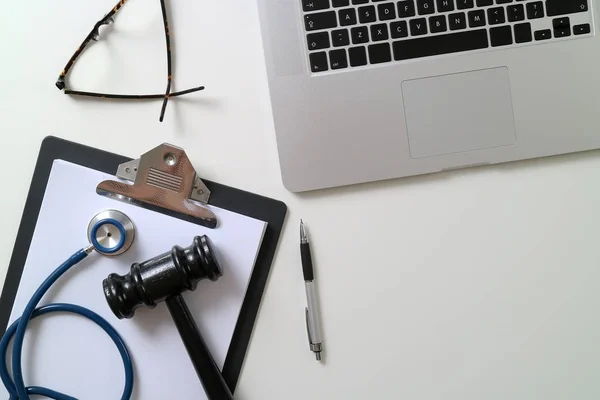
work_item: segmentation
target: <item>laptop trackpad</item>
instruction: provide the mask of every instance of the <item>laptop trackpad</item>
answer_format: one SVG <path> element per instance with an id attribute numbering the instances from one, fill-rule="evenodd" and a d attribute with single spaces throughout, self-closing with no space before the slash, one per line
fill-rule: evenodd
<path id="1" fill-rule="evenodd" d="M 508 71 L 506 67 L 495 68 L 413 80 L 403 82 L 402 87 L 411 157 L 417 158 L 469 151 L 514 144 L 516 137 Z"/>

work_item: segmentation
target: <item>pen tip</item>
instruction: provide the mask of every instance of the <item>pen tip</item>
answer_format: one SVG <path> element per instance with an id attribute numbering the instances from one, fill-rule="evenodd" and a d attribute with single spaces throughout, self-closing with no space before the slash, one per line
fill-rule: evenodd
<path id="1" fill-rule="evenodd" d="M 316 355 L 316 359 L 317 361 L 321 361 L 322 359 L 321 353 L 319 352 L 317 352 Z"/>

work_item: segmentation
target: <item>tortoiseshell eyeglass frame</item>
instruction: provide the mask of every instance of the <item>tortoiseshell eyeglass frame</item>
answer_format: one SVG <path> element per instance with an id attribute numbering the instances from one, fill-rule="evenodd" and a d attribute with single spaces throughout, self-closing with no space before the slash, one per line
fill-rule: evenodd
<path id="1" fill-rule="evenodd" d="M 120 0 L 101 20 L 97 22 L 62 70 L 56 83 L 57 88 L 64 91 L 65 94 L 112 99 L 139 100 L 137 99 L 163 99 L 159 121 L 163 121 L 167 105 L 169 98 L 204 90 L 204 86 L 196 87 L 181 91 L 171 93 L 172 73 L 170 34 L 165 0 L 160 0 L 166 42 L 167 58 L 167 87 L 164 94 L 129 95 L 80 91 L 69 89 L 66 84 L 66 79 L 69 72 L 81 54 L 91 41 L 97 41 L 100 37 L 99 32 L 99 28 L 104 25 L 108 25 L 114 23 L 114 17 L 125 4 L 129 0 Z"/>

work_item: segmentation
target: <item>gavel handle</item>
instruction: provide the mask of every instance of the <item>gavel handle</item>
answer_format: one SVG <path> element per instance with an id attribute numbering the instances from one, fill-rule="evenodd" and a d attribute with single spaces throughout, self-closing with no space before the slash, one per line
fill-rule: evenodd
<path id="1" fill-rule="evenodd" d="M 233 400 L 233 396 L 211 354 L 205 342 L 189 309 L 182 296 L 178 295 L 167 299 L 166 303 L 193 365 L 202 384 L 209 400 Z"/>

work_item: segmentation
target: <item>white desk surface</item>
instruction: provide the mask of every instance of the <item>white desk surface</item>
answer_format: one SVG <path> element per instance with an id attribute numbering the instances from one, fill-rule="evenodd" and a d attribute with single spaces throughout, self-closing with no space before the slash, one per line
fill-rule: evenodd
<path id="1" fill-rule="evenodd" d="M 5 3 L 0 31 L 2 58 L 0 69 L 0 129 L 3 152 L 0 174 L 3 190 L 0 199 L 0 274 L 5 275 L 41 141 L 48 133 L 134 158 L 165 141 L 184 147 L 200 174 L 206 178 L 286 201 L 289 212 L 235 398 L 251 400 L 340 399 L 597 399 L 600 395 L 598 375 L 600 322 L 597 317 L 600 288 L 600 191 L 598 187 L 600 151 L 322 191 L 297 195 L 286 191 L 281 181 L 255 2 L 227 0 L 186 2 L 169 0 L 175 53 L 174 90 L 205 84 L 207 91 L 170 101 L 164 123 L 158 123 L 160 102 L 115 102 L 70 98 L 53 86 L 60 70 L 91 28 L 114 4 L 115 0 L 46 2 L 16 1 Z M 80 60 L 72 80 L 73 88 L 137 92 L 163 92 L 165 85 L 165 55 L 158 0 L 129 0 L 109 37 L 93 45 Z M 326 363 L 319 365 L 308 350 L 304 317 L 305 297 L 298 250 L 298 221 L 303 217 L 311 232 L 325 334 Z M 82 221 L 82 239 L 88 221 Z"/>

